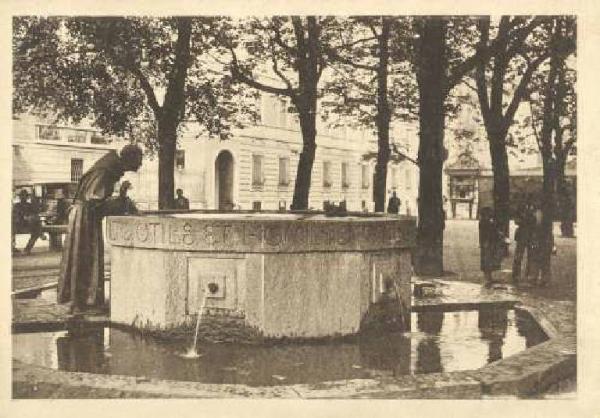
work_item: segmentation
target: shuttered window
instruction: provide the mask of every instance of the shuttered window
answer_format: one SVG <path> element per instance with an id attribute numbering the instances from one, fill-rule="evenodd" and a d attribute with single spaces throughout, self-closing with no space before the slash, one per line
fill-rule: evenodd
<path id="1" fill-rule="evenodd" d="M 252 186 L 261 186 L 264 184 L 263 163 L 263 156 L 256 154 L 252 155 Z"/>
<path id="2" fill-rule="evenodd" d="M 345 188 L 349 188 L 350 186 L 349 171 L 348 173 L 349 168 L 349 164 L 346 162 L 342 162 L 341 166 L 342 182 L 342 187 Z"/>
<path id="3" fill-rule="evenodd" d="M 362 188 L 364 189 L 368 189 L 370 184 L 369 177 L 369 170 L 368 165 L 364 164 L 362 165 L 361 166 L 361 178 Z"/>
<path id="4" fill-rule="evenodd" d="M 289 158 L 287 157 L 280 157 L 279 160 L 279 185 L 281 186 L 285 186 L 289 185 Z"/>
<path id="5" fill-rule="evenodd" d="M 79 182 L 83 174 L 83 160 L 74 158 L 72 159 L 71 160 L 71 182 Z"/>
<path id="6" fill-rule="evenodd" d="M 330 167 L 331 165 L 329 161 L 324 161 L 323 164 L 323 187 L 327 187 L 327 188 L 332 186 L 331 175 L 331 171 Z"/>

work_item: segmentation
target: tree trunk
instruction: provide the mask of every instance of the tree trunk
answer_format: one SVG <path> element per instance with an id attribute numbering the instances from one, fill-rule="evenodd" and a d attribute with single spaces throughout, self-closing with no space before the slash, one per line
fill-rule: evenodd
<path id="1" fill-rule="evenodd" d="M 389 122 L 388 124 L 388 128 L 378 132 L 378 144 L 379 144 L 377 157 L 377 161 L 375 166 L 374 187 L 375 212 L 384 212 L 385 210 L 386 187 L 387 173 L 387 169 L 390 156 L 389 145 Z"/>
<path id="2" fill-rule="evenodd" d="M 565 174 L 566 158 L 563 159 L 563 160 L 557 163 L 556 182 L 557 198 L 559 206 L 559 216 L 561 224 L 561 233 L 563 237 L 573 237 L 574 233 L 573 226 L 573 215 L 574 207 L 571 194 L 567 183 Z"/>
<path id="3" fill-rule="evenodd" d="M 175 47 L 175 59 L 169 79 L 162 109 L 155 111 L 158 120 L 159 164 L 159 209 L 169 209 L 174 208 L 174 181 L 175 159 L 177 140 L 177 129 L 185 109 L 185 86 L 190 59 L 190 53 L 192 22 L 190 17 L 177 17 L 178 36 Z"/>
<path id="4" fill-rule="evenodd" d="M 303 141 L 303 148 L 299 160 L 297 171 L 292 204 L 291 207 L 292 210 L 304 210 L 308 209 L 309 197 L 312 169 L 314 161 L 316 148 L 316 123 L 315 112 L 305 110 L 299 113 L 300 123 Z"/>
<path id="5" fill-rule="evenodd" d="M 552 235 L 555 203 L 554 199 L 556 164 L 553 157 L 553 132 L 557 127 L 555 123 L 557 119 L 557 102 L 561 101 L 557 94 L 557 77 L 560 64 L 560 58 L 555 48 L 551 48 L 552 54 L 550 60 L 550 64 L 543 105 L 543 118 L 540 136 L 540 150 L 543 162 L 543 181 L 541 202 L 542 216 L 542 233 L 539 239 L 540 254 L 539 255 L 543 282 L 549 283 L 550 279 L 552 246 L 553 242 Z M 552 34 L 552 43 L 556 46 L 556 40 L 560 37 L 554 20 Z"/>
<path id="6" fill-rule="evenodd" d="M 159 164 L 158 174 L 159 180 L 158 201 L 159 205 L 159 209 L 172 209 L 174 206 L 174 174 L 177 128 L 175 123 L 159 120 L 158 132 L 159 148 L 158 152 Z"/>
<path id="7" fill-rule="evenodd" d="M 510 183 L 508 157 L 506 146 L 504 143 L 505 135 L 490 133 L 488 139 L 491 158 L 492 162 L 493 180 L 493 200 L 494 204 L 495 218 L 501 230 L 507 237 L 509 233 L 510 211 Z"/>
<path id="8" fill-rule="evenodd" d="M 556 172 L 556 168 L 552 157 L 543 159 L 543 188 L 541 210 L 542 208 L 542 221 L 543 233 L 540 240 L 540 258 L 542 281 L 549 284 L 551 278 L 551 257 L 554 243 L 553 236 L 553 226 L 555 202 Z"/>
<path id="9" fill-rule="evenodd" d="M 377 80 L 378 84 L 377 97 L 377 115 L 378 151 L 375 169 L 374 194 L 375 202 L 375 212 L 384 212 L 385 208 L 387 170 L 390 157 L 390 145 L 389 141 L 390 119 L 390 112 L 388 100 L 388 69 L 389 55 L 388 44 L 390 33 L 390 22 L 385 18 L 383 18 L 382 27 L 382 32 L 379 38 L 379 61 L 377 69 Z"/>
<path id="10" fill-rule="evenodd" d="M 320 28 L 314 16 L 307 16 L 307 36 L 305 49 L 298 47 L 305 52 L 299 56 L 298 64 L 299 78 L 299 95 L 291 97 L 298 111 L 303 141 L 303 147 L 300 157 L 297 171 L 291 210 L 304 210 L 308 209 L 312 170 L 316 148 L 316 122 L 317 100 L 317 85 L 320 77 L 319 66 L 320 47 L 319 46 Z"/>
<path id="11" fill-rule="evenodd" d="M 442 202 L 442 171 L 444 148 L 444 128 L 445 70 L 446 66 L 445 45 L 446 22 L 441 18 L 427 18 L 422 27 L 420 40 L 421 44 L 418 67 L 418 77 L 420 106 L 419 110 L 420 138 L 418 155 L 420 170 L 418 213 L 417 245 L 414 261 L 416 274 L 440 276 L 443 272 L 443 234 L 444 224 Z"/>

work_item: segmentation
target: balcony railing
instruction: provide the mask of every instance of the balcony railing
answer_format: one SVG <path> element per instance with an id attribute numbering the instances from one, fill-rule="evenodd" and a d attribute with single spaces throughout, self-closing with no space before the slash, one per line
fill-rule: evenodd
<path id="1" fill-rule="evenodd" d="M 74 144 L 82 144 L 105 145 L 112 143 L 112 138 L 100 135 L 100 132 L 89 129 L 78 129 L 74 128 L 58 127 L 50 125 L 36 125 L 36 139 L 45 142 L 64 142 Z"/>

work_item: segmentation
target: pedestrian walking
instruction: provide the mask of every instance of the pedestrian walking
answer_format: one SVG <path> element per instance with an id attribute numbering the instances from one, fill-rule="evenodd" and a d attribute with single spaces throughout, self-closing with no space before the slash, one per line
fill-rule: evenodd
<path id="1" fill-rule="evenodd" d="M 16 246 L 16 234 L 19 232 L 28 232 L 30 237 L 24 249 L 26 255 L 30 254 L 38 238 L 46 241 L 46 237 L 42 231 L 42 224 L 39 212 L 40 206 L 31 195 L 32 201 L 27 201 L 30 197 L 28 190 L 22 189 L 19 193 L 19 201 L 13 205 L 12 212 L 12 243 L 13 253 L 19 252 Z"/>

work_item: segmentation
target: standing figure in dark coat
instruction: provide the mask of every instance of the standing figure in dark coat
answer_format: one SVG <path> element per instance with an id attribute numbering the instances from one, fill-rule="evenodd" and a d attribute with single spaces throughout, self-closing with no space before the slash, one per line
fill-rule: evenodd
<path id="1" fill-rule="evenodd" d="M 189 201 L 183 194 L 183 190 L 179 188 L 176 191 L 175 207 L 176 209 L 180 209 L 189 210 L 190 208 Z"/>
<path id="2" fill-rule="evenodd" d="M 53 220 L 53 224 L 60 225 L 67 224 L 69 204 L 62 189 L 58 189 L 55 196 L 57 200 L 56 209 L 56 215 Z"/>
<path id="3" fill-rule="evenodd" d="M 119 189 L 119 194 L 116 198 L 111 198 L 107 208 L 106 215 L 137 215 L 139 212 L 134 202 L 127 194 L 130 189 L 133 189 L 130 181 L 125 180 L 121 185 Z"/>
<path id="4" fill-rule="evenodd" d="M 398 198 L 395 191 L 394 191 L 388 201 L 388 205 L 387 212 L 391 214 L 398 214 L 399 212 L 400 207 L 401 203 L 400 199 Z"/>
<path id="5" fill-rule="evenodd" d="M 515 284 L 519 282 L 521 277 L 522 261 L 526 251 L 529 247 L 532 234 L 532 230 L 535 223 L 535 219 L 533 213 L 533 207 L 531 203 L 521 205 L 514 222 L 517 224 L 517 228 L 515 232 L 515 238 L 516 246 L 513 260 L 512 273 L 512 280 Z"/>
<path id="6" fill-rule="evenodd" d="M 98 160 L 81 178 L 68 218 L 68 231 L 65 241 L 58 286 L 58 303 L 71 303 L 72 312 L 102 308 L 104 304 L 104 250 L 102 220 L 107 213 L 109 199 L 116 183 L 126 171 L 137 171 L 142 164 L 142 151 L 137 145 L 126 145 L 119 154 L 113 150 Z"/>
<path id="7" fill-rule="evenodd" d="M 492 277 L 492 272 L 500 269 L 503 240 L 503 236 L 498 227 L 493 217 L 493 213 L 492 209 L 488 207 L 483 207 L 481 211 L 479 223 L 480 262 L 481 269 L 484 273 L 485 283 L 485 287 L 489 287 L 493 284 Z"/>
<path id="8" fill-rule="evenodd" d="M 534 222 L 532 229 L 532 235 L 529 243 L 528 252 L 528 263 L 527 268 L 528 284 L 544 286 L 548 285 L 551 277 L 550 262 L 548 258 L 554 251 L 554 240 L 552 232 L 552 226 L 549 227 L 543 223 L 543 214 L 541 208 L 537 207 L 534 212 L 533 218 Z"/>

